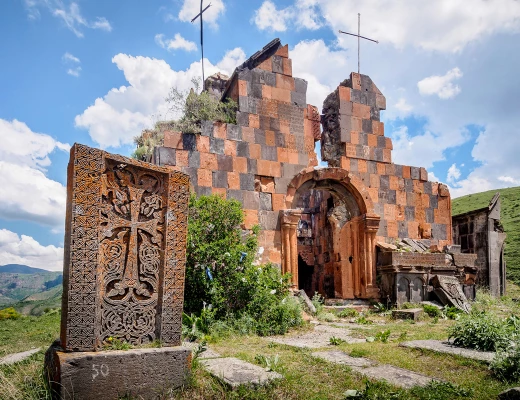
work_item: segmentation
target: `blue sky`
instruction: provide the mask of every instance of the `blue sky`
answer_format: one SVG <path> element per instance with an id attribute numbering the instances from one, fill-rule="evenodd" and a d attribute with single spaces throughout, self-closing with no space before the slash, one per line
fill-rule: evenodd
<path id="1" fill-rule="evenodd" d="M 453 197 L 489 189 L 520 185 L 520 137 L 517 130 L 520 125 L 520 86 L 518 45 L 520 37 L 520 2 L 513 0 L 343 0 L 211 0 L 212 6 L 205 14 L 205 39 L 206 75 L 220 71 L 230 74 L 234 68 L 276 36 L 290 47 L 294 75 L 309 80 L 308 102 L 320 108 L 325 97 L 357 67 L 357 39 L 338 34 L 337 30 L 357 31 L 357 12 L 361 13 L 362 34 L 377 39 L 380 43 L 361 43 L 361 72 L 370 75 L 387 98 L 387 110 L 383 114 L 387 134 L 394 142 L 393 162 L 427 167 L 431 179 L 449 184 Z M 78 142 L 126 155 L 132 153 L 132 137 L 158 120 L 173 118 L 164 99 L 173 85 L 182 90 L 191 88 L 191 79 L 200 75 L 199 23 L 189 23 L 200 7 L 200 0 L 109 1 L 55 0 L 4 0 L 0 6 L 0 139 L 0 264 L 19 263 L 54 270 L 62 268 L 65 203 L 66 168 L 70 144 Z"/>

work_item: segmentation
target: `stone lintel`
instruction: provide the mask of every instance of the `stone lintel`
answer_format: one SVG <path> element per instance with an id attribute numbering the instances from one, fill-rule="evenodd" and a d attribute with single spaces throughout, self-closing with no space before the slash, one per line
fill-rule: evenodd
<path id="1" fill-rule="evenodd" d="M 58 345 L 54 344 L 45 353 L 45 372 L 51 388 L 53 399 L 116 400 L 125 396 L 142 399 L 168 398 L 171 391 L 183 385 L 190 374 L 192 354 L 190 349 L 185 347 L 144 348 L 125 351 L 116 350 L 92 352 L 63 352 Z"/>
<path id="2" fill-rule="evenodd" d="M 416 266 L 431 267 L 439 267 L 445 265 L 445 254 L 441 253 L 429 253 L 407 252 L 385 252 L 380 255 L 382 265 L 403 266 L 418 267 Z"/>

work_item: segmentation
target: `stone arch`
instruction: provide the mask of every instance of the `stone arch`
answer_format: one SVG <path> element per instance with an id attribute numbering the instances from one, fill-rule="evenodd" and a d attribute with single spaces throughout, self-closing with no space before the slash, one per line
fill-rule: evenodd
<path id="1" fill-rule="evenodd" d="M 333 237 L 333 256 L 323 261 L 329 270 L 333 270 L 334 297 L 347 299 L 352 298 L 373 298 L 378 297 L 378 288 L 376 283 L 375 254 L 375 235 L 379 226 L 380 217 L 374 213 L 374 205 L 367 188 L 358 177 L 341 168 L 307 168 L 298 173 L 291 181 L 288 186 L 286 200 L 287 209 L 282 214 L 282 266 L 283 272 L 290 272 L 293 277 L 293 286 L 298 287 L 298 255 L 300 244 L 298 233 L 300 222 L 310 212 L 303 209 L 301 196 L 311 190 L 326 191 L 329 198 L 334 197 L 334 207 L 343 207 L 347 216 L 339 220 L 336 215 L 327 214 L 328 220 Z"/>

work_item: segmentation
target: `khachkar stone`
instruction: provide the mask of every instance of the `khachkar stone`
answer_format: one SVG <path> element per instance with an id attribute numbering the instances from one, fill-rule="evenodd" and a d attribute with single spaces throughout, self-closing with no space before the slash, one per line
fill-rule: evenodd
<path id="1" fill-rule="evenodd" d="M 181 339 L 189 179 L 185 174 L 77 144 L 72 147 L 68 171 L 68 184 L 64 268 L 64 285 L 60 344 L 52 346 L 45 359 L 51 380 L 62 382 L 58 389 L 60 396 L 68 390 L 88 390 L 90 384 L 100 385 L 104 398 L 136 393 L 145 398 L 142 391 L 154 382 L 156 392 L 182 381 L 190 361 L 190 352 L 180 347 Z M 114 338 L 138 347 L 159 340 L 163 349 L 137 349 L 133 351 L 141 354 L 143 368 L 148 370 L 150 382 L 140 382 L 135 377 L 135 354 L 102 351 Z M 103 388 L 103 383 L 114 386 L 113 377 L 121 377 L 121 373 L 128 378 L 124 388 Z M 95 398 L 92 391 L 82 393 L 81 398 Z M 154 381 L 154 371 L 162 377 Z M 161 365 L 161 371 L 156 371 L 154 366 Z M 111 368 L 117 365 L 118 372 Z M 169 373 L 160 372 L 167 368 Z M 67 374 L 65 383 L 63 374 Z"/>

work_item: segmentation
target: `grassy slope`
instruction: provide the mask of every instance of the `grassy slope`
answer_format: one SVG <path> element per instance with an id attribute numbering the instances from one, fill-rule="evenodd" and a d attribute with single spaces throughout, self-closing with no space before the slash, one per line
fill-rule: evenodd
<path id="1" fill-rule="evenodd" d="M 3 306 L 21 301 L 28 296 L 46 291 L 50 289 L 49 285 L 55 285 L 51 288 L 63 286 L 57 278 L 63 273 L 57 272 L 45 271 L 34 273 L 2 272 L 0 268 L 0 305 Z"/>
<path id="2" fill-rule="evenodd" d="M 452 211 L 453 215 L 460 214 L 487 206 L 496 192 L 500 192 L 501 196 L 501 221 L 507 234 L 505 254 L 508 278 L 520 284 L 520 187 L 513 188 L 501 189 L 478 193 L 457 198 L 452 200 Z"/>
<path id="3" fill-rule="evenodd" d="M 61 299 L 63 290 L 61 284 L 46 291 L 33 294 L 16 303 L 8 305 L 14 308 L 21 314 L 37 316 L 42 315 L 46 310 L 51 309 L 61 308 Z"/>

